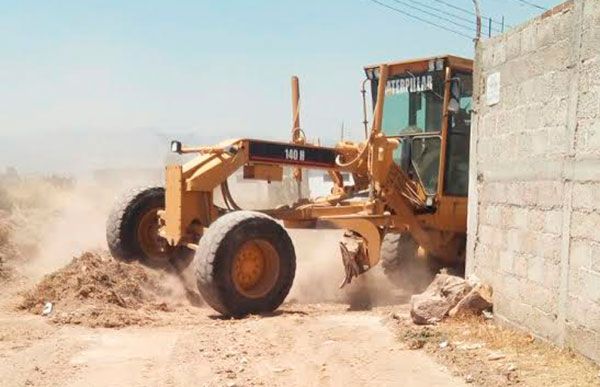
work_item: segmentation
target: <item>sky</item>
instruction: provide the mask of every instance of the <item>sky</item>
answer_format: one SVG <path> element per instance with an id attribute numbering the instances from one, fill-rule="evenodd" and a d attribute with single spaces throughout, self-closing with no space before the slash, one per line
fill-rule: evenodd
<path id="1" fill-rule="evenodd" d="M 302 126 L 310 140 L 319 138 L 326 143 L 338 140 L 342 122 L 348 138 L 360 140 L 363 132 L 360 84 L 364 76 L 363 65 L 447 53 L 473 57 L 473 44 L 470 39 L 419 21 L 368 0 L 157 1 L 153 0 L 52 1 L 0 0 L 0 170 L 11 165 L 23 172 L 74 174 L 101 168 L 155 166 L 163 164 L 170 139 L 179 139 L 195 144 L 209 144 L 226 138 L 241 137 L 288 140 L 291 123 L 290 76 L 300 76 Z M 543 11 L 518 0 L 481 0 L 483 13 L 499 21 L 503 15 L 508 25 L 518 25 Z M 437 0 L 376 0 L 398 9 L 444 25 L 448 23 L 416 11 L 408 5 L 427 6 L 445 10 L 447 18 L 465 24 L 451 15 L 471 16 L 447 7 Z M 445 0 L 450 4 L 472 10 L 472 0 Z M 545 8 L 558 4 L 560 0 L 528 0 Z M 472 33 L 453 24 L 449 28 Z"/>

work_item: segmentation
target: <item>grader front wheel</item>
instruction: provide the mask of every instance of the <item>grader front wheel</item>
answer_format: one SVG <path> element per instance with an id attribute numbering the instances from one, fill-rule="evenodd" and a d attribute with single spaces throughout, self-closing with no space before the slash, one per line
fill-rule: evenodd
<path id="1" fill-rule="evenodd" d="M 207 303 L 220 313 L 227 316 L 240 317 L 249 314 L 274 311 L 283 302 L 291 287 L 295 273 L 295 252 L 292 242 L 284 228 L 271 218 L 263 214 L 250 211 L 237 211 L 225 215 L 217 219 L 204 234 L 196 253 L 196 272 L 198 289 Z"/>
<path id="2" fill-rule="evenodd" d="M 176 247 L 168 246 L 159 235 L 158 211 L 164 208 L 165 198 L 165 190 L 161 187 L 134 189 L 120 201 L 110 214 L 106 227 L 106 236 L 109 249 L 114 258 L 124 261 L 138 260 L 143 264 L 154 267 L 164 267 L 170 263 L 175 263 L 178 268 L 193 256 L 193 251 L 183 247 Z M 171 262 L 175 259 L 180 262 Z"/>

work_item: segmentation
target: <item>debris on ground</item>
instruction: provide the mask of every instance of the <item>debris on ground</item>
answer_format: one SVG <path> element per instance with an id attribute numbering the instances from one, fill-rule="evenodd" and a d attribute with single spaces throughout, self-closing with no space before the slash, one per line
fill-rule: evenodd
<path id="1" fill-rule="evenodd" d="M 436 274 L 436 276 L 433 281 L 423 293 L 412 296 L 410 301 L 411 307 L 411 316 L 414 322 L 419 325 L 434 324 L 442 320 L 449 312 L 462 299 L 467 295 L 472 288 L 464 279 L 444 273 Z"/>
<path id="2" fill-rule="evenodd" d="M 502 326 L 482 315 L 474 316 L 450 317 L 435 325 L 418 325 L 414 324 L 408 310 L 404 314 L 396 312 L 393 319 L 387 320 L 394 325 L 397 337 L 405 349 L 421 349 L 430 354 L 467 383 L 491 387 L 513 385 L 546 385 L 585 386 L 598 384 L 599 367 L 591 361 L 568 350 L 562 350 L 550 343 L 533 338 L 531 335 Z"/>
<path id="3" fill-rule="evenodd" d="M 503 353 L 499 352 L 493 352 L 488 355 L 488 360 L 493 361 L 503 359 L 506 357 Z"/>
<path id="4" fill-rule="evenodd" d="M 470 315 L 477 315 L 493 307 L 492 296 L 492 290 L 489 285 L 478 283 L 470 290 L 468 294 L 455 305 L 448 313 L 450 317 Z"/>
<path id="5" fill-rule="evenodd" d="M 53 309 L 53 305 L 51 302 L 47 302 L 44 306 L 42 312 L 42 316 L 46 316 L 50 314 L 51 313 Z"/>
<path id="6" fill-rule="evenodd" d="M 150 271 L 137 263 L 124 263 L 115 260 L 106 253 L 86 252 L 61 269 L 44 277 L 33 289 L 26 293 L 19 307 L 36 314 L 46 314 L 52 322 L 61 324 L 66 323 L 90 326 L 115 327 L 130 325 L 139 325 L 153 320 L 152 314 L 158 311 L 168 311 L 172 309 L 161 299 L 169 294 L 170 290 L 164 287 L 164 273 Z"/>

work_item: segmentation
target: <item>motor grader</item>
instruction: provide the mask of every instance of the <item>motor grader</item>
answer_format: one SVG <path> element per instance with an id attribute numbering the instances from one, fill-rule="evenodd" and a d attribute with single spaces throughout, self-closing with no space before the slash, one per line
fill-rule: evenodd
<path id="1" fill-rule="evenodd" d="M 300 125 L 298 78 L 292 77 L 292 129 L 290 143 L 250 139 L 231 139 L 212 146 L 184 146 L 178 141 L 171 142 L 171 150 L 179 154 L 193 154 L 193 158 L 181 164 L 166 165 L 166 186 L 134 190 L 114 208 L 107 222 L 107 241 L 114 258 L 128 261 L 136 259 L 148 265 L 194 261 L 198 289 L 207 303 L 223 315 L 238 317 L 248 314 L 273 311 L 284 301 L 292 285 L 296 264 L 295 249 L 286 229 L 345 229 L 340 245 L 345 275 L 342 286 L 372 268 L 382 259 L 387 274 L 401 273 L 404 261 L 424 259 L 444 265 L 459 264 L 464 261 L 466 226 L 472 75 L 472 60 L 447 55 L 436 57 L 366 66 L 362 92 L 366 140 L 360 142 L 342 141 L 332 148 L 309 143 Z M 330 196 L 312 199 L 302 197 L 300 190 L 296 203 L 257 211 L 241 210 L 230 190 L 227 179 L 241 170 L 245 179 L 261 180 L 267 183 L 282 181 L 285 167 L 293 169 L 293 177 L 300 188 L 304 169 L 320 169 L 329 175 L 333 184 Z M 366 91 L 370 83 L 372 100 L 372 122 L 368 131 Z M 352 175 L 351 183 L 345 182 L 341 174 Z M 216 204 L 215 197 L 220 197 L 223 204 Z"/>

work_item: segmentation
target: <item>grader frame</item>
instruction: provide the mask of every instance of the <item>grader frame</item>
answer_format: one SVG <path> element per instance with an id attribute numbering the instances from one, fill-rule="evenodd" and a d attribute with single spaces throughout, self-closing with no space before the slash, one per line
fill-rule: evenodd
<path id="1" fill-rule="evenodd" d="M 340 244 L 345 274 L 342 287 L 381 261 L 384 271 L 391 278 L 393 273 L 413 275 L 404 264 L 421 255 L 448 266 L 464 258 L 467 198 L 469 119 L 469 93 L 462 99 L 461 82 L 465 82 L 464 90 L 470 89 L 472 61 L 446 56 L 366 67 L 365 72 L 371 82 L 374 107 L 372 127 L 365 141 L 359 143 L 343 141 L 333 147 L 324 147 L 308 143 L 300 126 L 298 78 L 292 78 L 293 125 L 291 143 L 235 138 L 210 147 L 184 147 L 177 140 L 171 143 L 173 152 L 197 154 L 183 165 L 173 164 L 166 167 L 166 186 L 133 190 L 113 208 L 107 223 L 107 242 L 113 257 L 124 261 L 137 260 L 152 266 L 170 263 L 178 269 L 185 267 L 193 256 L 198 290 L 208 304 L 224 315 L 234 316 L 273 311 L 285 300 L 294 280 L 296 259 L 294 245 L 281 223 L 288 228 L 330 228 L 347 230 Z M 316 199 L 302 198 L 300 188 L 297 201 L 291 205 L 258 211 L 244 211 L 237 205 L 229 189 L 228 178 L 241 168 L 245 178 L 270 182 L 282 180 L 284 165 L 291 168 L 299 189 L 304 169 L 319 169 L 327 172 L 334 184 L 330 195 Z M 220 188 L 224 206 L 217 205 L 214 200 L 215 190 Z M 346 184 L 342 174 L 351 174 L 353 184 Z M 418 254 L 419 247 L 427 254 Z"/>
<path id="2" fill-rule="evenodd" d="M 260 211 L 282 221 L 287 228 L 333 228 L 349 230 L 341 245 L 346 271 L 344 283 L 379 263 L 382 240 L 386 232 L 409 233 L 419 246 L 441 261 L 451 263 L 461 259 L 466 223 L 466 198 L 443 194 L 445 168 L 453 73 L 456 69 L 471 73 L 472 61 L 452 56 L 445 56 L 366 67 L 366 71 L 377 75 L 376 96 L 371 130 L 364 143 L 342 142 L 333 147 L 322 147 L 307 143 L 300 126 L 298 78 L 292 78 L 292 102 L 293 110 L 292 141 L 288 143 L 248 139 L 233 139 L 208 147 L 185 147 L 175 140 L 172 144 L 172 150 L 180 154 L 195 153 L 196 157 L 182 165 L 169 165 L 166 169 L 165 209 L 158 212 L 160 227 L 159 233 L 169 246 L 184 246 L 195 249 L 198 241 L 213 222 L 229 210 L 215 206 L 213 194 L 220 187 L 225 202 L 231 211 L 239 209 L 230 194 L 227 179 L 242 168 L 244 177 L 271 182 L 282 180 L 284 166 L 295 168 L 294 176 L 298 181 L 302 178 L 301 169 L 320 169 L 328 172 L 334 183 L 331 195 L 318 200 L 300 199 L 291 206 Z M 384 100 L 388 78 L 396 74 L 425 72 L 432 60 L 443 60 L 444 82 L 438 191 L 435 195 L 428 194 L 421 183 L 394 162 L 394 152 L 399 144 L 399 139 L 387 136 L 382 131 Z M 353 175 L 354 186 L 343 185 L 342 172 Z"/>

